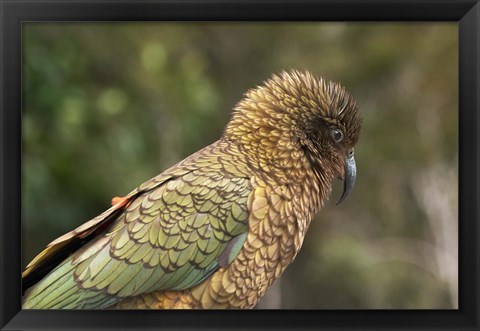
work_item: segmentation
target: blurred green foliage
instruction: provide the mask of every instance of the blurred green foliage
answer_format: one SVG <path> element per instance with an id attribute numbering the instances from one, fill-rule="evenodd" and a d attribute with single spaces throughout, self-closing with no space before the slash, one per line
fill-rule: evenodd
<path id="1" fill-rule="evenodd" d="M 231 109 L 246 91 L 282 69 L 307 69 L 330 80 L 340 81 L 357 99 L 364 118 L 363 130 L 356 151 L 358 170 L 357 185 L 351 197 L 337 208 L 331 200 L 313 222 L 297 259 L 259 305 L 264 308 L 457 308 L 457 214 L 458 156 L 457 25 L 453 23 L 406 23 L 24 23 L 23 34 L 23 265 L 29 262 L 47 243 L 105 210 L 113 196 L 125 194 L 144 181 L 218 138 L 229 118 Z M 332 200 L 338 199 L 341 188 L 340 181 L 334 188 Z"/>

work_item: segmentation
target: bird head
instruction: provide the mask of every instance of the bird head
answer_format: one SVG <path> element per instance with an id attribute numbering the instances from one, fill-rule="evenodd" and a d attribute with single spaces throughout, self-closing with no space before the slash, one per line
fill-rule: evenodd
<path id="1" fill-rule="evenodd" d="M 344 191 L 337 204 L 343 201 L 350 193 L 354 186 L 356 175 L 356 168 L 354 156 L 354 147 L 358 140 L 362 122 L 355 100 L 340 84 L 315 77 L 309 72 L 301 72 L 294 70 L 275 75 L 262 85 L 247 92 L 244 98 L 237 104 L 232 119 L 227 126 L 225 133 L 226 137 L 239 143 L 271 168 L 275 164 L 288 174 L 300 174 L 306 167 L 312 170 L 321 182 L 331 188 L 334 178 L 344 178 Z"/>

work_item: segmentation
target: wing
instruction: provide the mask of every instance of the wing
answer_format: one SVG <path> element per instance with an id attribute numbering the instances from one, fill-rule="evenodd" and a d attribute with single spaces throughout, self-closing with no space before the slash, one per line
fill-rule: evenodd
<path id="1" fill-rule="evenodd" d="M 250 179 L 242 177 L 226 176 L 222 168 L 215 166 L 190 171 L 182 176 L 172 178 L 155 188 L 141 194 L 134 198 L 113 224 L 102 236 L 86 245 L 62 263 L 26 293 L 23 308 L 43 309 L 48 308 L 102 308 L 107 307 L 125 298 L 157 290 L 179 290 L 189 288 L 199 283 L 220 267 L 228 265 L 236 256 L 242 247 L 248 228 L 247 200 L 251 192 Z"/>
<path id="2" fill-rule="evenodd" d="M 74 251 L 78 250 L 84 243 L 95 237 L 104 230 L 119 213 L 131 197 L 129 197 L 120 204 L 112 206 L 111 208 L 88 222 L 58 238 L 52 242 L 28 264 L 22 275 L 22 290 L 24 291 L 40 280 Z"/>
<path id="3" fill-rule="evenodd" d="M 142 184 L 141 186 L 127 195 L 118 203 L 113 204 L 113 206 L 98 216 L 56 239 L 52 242 L 28 264 L 22 275 L 22 290 L 23 292 L 40 280 L 72 253 L 76 251 L 105 231 L 132 200 L 141 193 L 160 185 L 164 182 L 176 176 L 179 176 L 188 172 L 186 169 L 178 168 L 174 167 Z"/>

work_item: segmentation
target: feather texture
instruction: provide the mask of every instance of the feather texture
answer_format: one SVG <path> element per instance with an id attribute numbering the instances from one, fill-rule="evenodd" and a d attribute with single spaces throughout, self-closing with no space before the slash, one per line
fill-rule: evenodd
<path id="1" fill-rule="evenodd" d="M 23 300 L 23 308 L 57 308 L 61 309 L 88 308 L 168 309 L 173 308 L 251 308 L 293 260 L 299 251 L 310 222 L 330 193 L 333 180 L 342 175 L 346 152 L 353 148 L 358 139 L 361 121 L 355 102 L 340 85 L 315 78 L 311 74 L 294 71 L 276 76 L 261 86 L 248 92 L 236 107 L 233 116 L 220 140 L 194 154 L 138 187 L 123 198 L 114 198 L 115 205 L 104 213 L 53 242 L 31 262 L 24 273 L 24 278 L 41 280 L 26 291 Z M 333 127 L 342 130 L 345 138 L 341 144 L 332 142 L 329 130 Z M 42 271 L 49 271 L 45 278 L 39 276 Z M 59 265 L 55 257 L 65 257 Z"/>

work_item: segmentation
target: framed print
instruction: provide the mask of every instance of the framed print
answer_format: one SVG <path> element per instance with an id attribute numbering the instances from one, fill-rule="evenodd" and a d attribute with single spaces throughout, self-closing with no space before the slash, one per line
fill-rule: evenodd
<path id="1" fill-rule="evenodd" d="M 1 1 L 2 16 L 1 219 L 2 232 L 1 325 L 4 330 L 63 328 L 192 329 L 415 328 L 478 329 L 478 215 L 479 5 L 477 1 L 388 2 L 348 1 L 213 2 Z"/>

